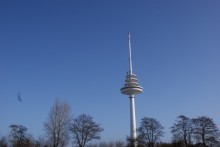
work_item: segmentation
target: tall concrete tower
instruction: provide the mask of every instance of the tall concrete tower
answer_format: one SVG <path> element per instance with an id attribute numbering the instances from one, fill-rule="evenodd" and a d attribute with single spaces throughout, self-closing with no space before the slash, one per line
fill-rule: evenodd
<path id="1" fill-rule="evenodd" d="M 134 73 L 133 75 L 132 66 L 131 49 L 130 34 L 129 32 L 128 37 L 129 55 L 129 72 L 127 72 L 127 73 L 124 86 L 120 89 L 121 93 L 127 95 L 129 95 L 130 101 L 130 138 L 131 146 L 136 146 L 137 133 L 136 124 L 135 107 L 135 95 L 143 92 L 143 88 L 142 87 L 138 85 L 136 76 Z"/>

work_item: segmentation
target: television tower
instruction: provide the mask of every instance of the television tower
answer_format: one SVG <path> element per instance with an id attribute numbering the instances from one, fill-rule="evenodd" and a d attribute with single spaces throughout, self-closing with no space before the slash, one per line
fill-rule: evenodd
<path id="1" fill-rule="evenodd" d="M 127 73 L 124 86 L 120 89 L 121 93 L 127 95 L 129 95 L 130 101 L 130 139 L 129 137 L 131 145 L 133 147 L 137 146 L 136 145 L 137 133 L 136 124 L 135 107 L 135 95 L 143 92 L 143 88 L 142 87 L 138 85 L 136 76 L 134 73 L 133 75 L 132 66 L 131 49 L 130 34 L 129 32 L 128 37 L 129 55 L 129 72 L 127 72 Z"/>

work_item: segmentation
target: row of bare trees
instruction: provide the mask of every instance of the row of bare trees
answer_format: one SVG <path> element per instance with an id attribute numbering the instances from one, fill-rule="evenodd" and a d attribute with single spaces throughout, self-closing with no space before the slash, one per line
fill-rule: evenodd
<path id="1" fill-rule="evenodd" d="M 160 142 L 160 141 L 164 134 L 164 128 L 159 121 L 154 118 L 145 117 L 141 119 L 140 125 L 138 128 L 138 140 L 137 138 L 138 147 L 205 147 L 209 146 L 211 147 L 215 144 L 219 142 L 220 137 L 220 133 L 218 128 L 213 119 L 209 118 L 210 117 L 203 116 L 191 119 L 183 115 L 180 115 L 170 129 L 173 136 L 172 139 L 172 143 L 164 143 Z M 122 147 L 119 145 L 113 145 L 113 143 L 109 143 L 109 147 L 117 146 L 118 147 Z M 129 139 L 127 139 L 128 143 L 127 146 L 131 146 L 131 141 L 134 141 Z M 100 145 L 91 145 L 89 146 L 96 147 L 102 147 L 101 143 Z M 106 146 L 107 147 L 107 143 Z"/>
<path id="2" fill-rule="evenodd" d="M 217 143 L 219 142 L 220 132 L 217 126 L 214 122 L 214 120 L 208 117 L 204 116 L 199 117 L 191 119 L 183 115 L 180 115 L 170 129 L 173 136 L 172 141 L 173 139 L 173 144 L 178 144 L 176 145 L 185 147 L 194 146 L 202 146 L 200 147 L 212 146 Z M 139 134 L 138 138 L 138 142 L 139 146 L 143 146 L 152 147 L 158 146 L 158 142 L 159 142 L 161 137 L 163 137 L 164 133 L 164 128 L 160 123 L 160 122 L 153 118 L 149 118 L 145 117 L 141 120 L 140 126 L 138 129 Z"/>
<path id="3" fill-rule="evenodd" d="M 64 147 L 68 145 L 71 139 L 73 146 L 85 147 L 86 143 L 92 140 L 97 139 L 101 139 L 100 134 L 103 130 L 100 124 L 96 123 L 90 115 L 82 114 L 76 117 L 75 118 L 71 116 L 71 110 L 70 105 L 66 102 L 60 102 L 59 99 L 56 99 L 55 104 L 51 108 L 47 119 L 43 125 L 46 136 L 45 137 L 41 137 L 37 140 L 33 139 L 33 138 L 27 131 L 29 130 L 25 126 L 21 125 L 14 124 L 10 125 L 11 131 L 8 140 L 5 136 L 0 139 L 0 147 L 6 147 L 10 146 L 17 147 Z"/>
<path id="4" fill-rule="evenodd" d="M 179 115 L 176 121 L 171 128 L 171 132 L 173 135 L 173 140 L 177 142 L 181 142 L 183 143 L 185 147 L 187 147 L 195 143 L 196 144 L 201 144 L 202 147 L 206 147 L 204 146 L 209 145 L 211 146 L 219 141 L 220 132 L 217 126 L 211 118 L 204 116 L 199 117 L 191 119 L 183 115 Z"/>
<path id="5" fill-rule="evenodd" d="M 43 125 L 46 137 L 40 137 L 37 141 L 27 132 L 28 130 L 25 126 L 14 124 L 10 125 L 11 131 L 8 139 L 5 137 L 0 138 L 0 147 L 5 147 L 9 146 L 18 147 L 30 147 L 34 146 L 39 147 L 65 147 L 70 143 L 74 146 L 83 147 L 87 146 L 92 147 L 113 147 L 117 147 L 130 146 L 129 141 L 131 141 L 129 138 L 127 139 L 128 143 L 127 144 L 121 141 L 113 142 L 105 143 L 107 142 L 100 142 L 100 144 L 88 144 L 88 142 L 101 138 L 100 133 L 104 130 L 100 124 L 96 123 L 90 115 L 82 114 L 76 117 L 72 117 L 70 105 L 66 102 L 60 102 L 59 99 L 56 99 L 55 104 L 51 108 L 47 119 Z M 141 120 L 140 125 L 138 128 L 138 137 L 137 142 L 139 147 L 161 147 L 166 146 L 189 147 L 199 145 L 205 147 L 208 145 L 212 145 L 218 142 L 220 134 L 218 128 L 212 119 L 208 117 L 204 116 L 199 117 L 191 119 L 183 115 L 180 115 L 170 129 L 173 136 L 172 138 L 173 142 L 170 144 L 164 144 L 160 142 L 160 141 L 164 134 L 164 128 L 159 121 L 154 118 L 144 117 Z"/>
<path id="6" fill-rule="evenodd" d="M 73 142 L 75 146 L 84 147 L 86 144 L 88 142 L 95 139 L 100 139 L 100 134 L 103 130 L 103 128 L 98 123 L 94 122 L 93 118 L 91 116 L 84 114 L 77 116 L 79 117 L 73 118 L 71 116 L 70 106 L 69 104 L 65 102 L 61 102 L 57 99 L 54 106 L 52 106 L 49 115 L 48 119 L 44 124 L 44 128 L 50 142 L 49 146 L 57 147 L 59 146 L 63 147 L 67 145 L 71 135 Z"/>

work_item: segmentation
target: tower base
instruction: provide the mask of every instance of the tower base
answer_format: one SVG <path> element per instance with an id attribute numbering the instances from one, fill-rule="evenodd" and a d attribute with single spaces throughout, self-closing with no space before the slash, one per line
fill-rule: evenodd
<path id="1" fill-rule="evenodd" d="M 127 139 L 128 143 L 127 147 L 137 147 L 137 139 L 133 139 L 129 138 Z"/>

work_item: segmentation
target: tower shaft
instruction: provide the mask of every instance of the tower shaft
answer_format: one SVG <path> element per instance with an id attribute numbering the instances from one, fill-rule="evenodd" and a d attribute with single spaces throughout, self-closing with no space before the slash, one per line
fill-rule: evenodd
<path id="1" fill-rule="evenodd" d="M 130 139 L 135 140 L 137 137 L 136 121 L 135 106 L 135 99 L 134 95 L 130 95 L 129 99 L 130 97 Z"/>

